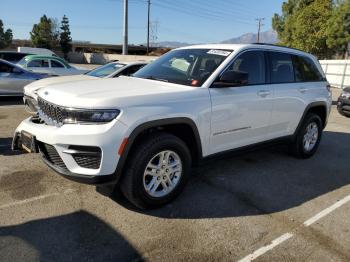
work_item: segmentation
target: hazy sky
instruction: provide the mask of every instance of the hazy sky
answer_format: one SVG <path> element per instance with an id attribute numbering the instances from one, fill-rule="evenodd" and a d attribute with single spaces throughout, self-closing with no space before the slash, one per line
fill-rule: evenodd
<path id="1" fill-rule="evenodd" d="M 265 31 L 271 28 L 271 18 L 275 12 L 280 12 L 283 0 L 164 0 L 151 0 L 151 21 L 158 21 L 157 32 L 158 41 L 176 41 L 194 43 L 217 42 L 249 32 L 257 32 L 256 17 L 265 17 L 265 26 L 261 29 Z M 3 21 L 6 28 L 12 28 L 15 39 L 27 39 L 34 23 L 38 22 L 39 18 L 44 14 L 50 17 L 56 18 L 60 21 L 63 15 L 67 15 L 70 21 L 72 36 L 73 40 L 83 40 L 98 43 L 122 43 L 123 9 L 123 0 L 0 0 L 0 17 Z M 147 7 L 146 0 L 129 0 L 129 43 L 146 43 Z"/>

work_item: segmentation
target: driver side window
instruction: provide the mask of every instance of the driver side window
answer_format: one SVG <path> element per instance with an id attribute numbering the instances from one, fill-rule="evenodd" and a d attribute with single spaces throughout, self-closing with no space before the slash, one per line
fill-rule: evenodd
<path id="1" fill-rule="evenodd" d="M 247 75 L 247 81 L 242 85 L 251 85 L 264 84 L 266 80 L 265 67 L 265 56 L 263 51 L 249 51 L 242 54 L 237 58 L 233 62 L 226 71 L 230 71 L 234 74 L 231 75 Z"/>

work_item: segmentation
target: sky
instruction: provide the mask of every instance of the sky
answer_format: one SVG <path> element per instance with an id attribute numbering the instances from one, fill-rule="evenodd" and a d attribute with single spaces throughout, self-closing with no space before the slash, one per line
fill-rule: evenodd
<path id="1" fill-rule="evenodd" d="M 256 18 L 261 17 L 265 18 L 262 32 L 271 29 L 271 19 L 274 13 L 280 13 L 283 0 L 151 0 L 151 18 L 153 30 L 158 42 L 165 41 L 175 41 L 191 43 L 211 43 L 218 42 L 247 33 L 257 31 L 257 23 Z M 73 41 L 89 41 L 94 43 L 113 44 L 121 44 L 123 37 L 123 0 L 4 0 L 0 0 L 0 17 L 3 21 L 5 29 L 12 28 L 15 39 L 29 39 L 33 24 L 38 22 L 40 17 L 45 14 L 49 17 L 56 18 L 59 22 L 65 14 L 69 18 Z M 129 44 L 140 44 L 146 42 L 147 14 L 147 0 L 129 0 Z"/>

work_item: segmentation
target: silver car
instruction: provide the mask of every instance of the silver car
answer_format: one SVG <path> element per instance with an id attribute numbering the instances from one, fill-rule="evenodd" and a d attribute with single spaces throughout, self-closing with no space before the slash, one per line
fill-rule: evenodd
<path id="1" fill-rule="evenodd" d="M 26 106 L 26 110 L 31 113 L 36 113 L 37 109 L 37 92 L 40 88 L 49 86 L 50 85 L 54 85 L 72 82 L 84 80 L 96 80 L 102 78 L 115 78 L 121 76 L 129 76 L 133 74 L 148 63 L 144 61 L 132 62 L 121 62 L 112 62 L 102 66 L 96 68 L 82 75 L 61 76 L 52 78 L 48 78 L 32 83 L 28 85 L 24 88 L 24 103 Z"/>
<path id="2" fill-rule="evenodd" d="M 26 70 L 16 65 L 4 60 L 0 59 L 0 96 L 22 96 L 24 91 L 23 87 L 34 81 L 48 77 L 48 74 L 37 73 Z"/>

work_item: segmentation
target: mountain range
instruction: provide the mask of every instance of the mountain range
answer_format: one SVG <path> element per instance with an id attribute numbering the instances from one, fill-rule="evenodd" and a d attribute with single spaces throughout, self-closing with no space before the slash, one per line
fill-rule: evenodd
<path id="1" fill-rule="evenodd" d="M 220 43 L 227 44 L 239 44 L 256 43 L 257 41 L 257 34 L 255 33 L 247 33 L 237 37 L 228 39 L 220 42 Z M 260 42 L 263 43 L 268 43 L 273 44 L 278 42 L 278 40 L 277 33 L 273 30 L 267 30 L 269 31 L 261 32 L 260 35 Z M 159 42 L 155 45 L 158 47 L 163 47 L 176 48 L 191 45 L 194 43 L 179 42 L 177 41 L 162 41 L 164 42 Z"/>

